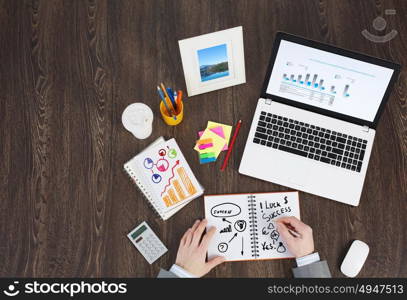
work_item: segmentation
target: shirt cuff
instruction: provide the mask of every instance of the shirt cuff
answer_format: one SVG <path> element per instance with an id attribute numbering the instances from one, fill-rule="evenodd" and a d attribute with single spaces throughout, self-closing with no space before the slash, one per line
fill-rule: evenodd
<path id="1" fill-rule="evenodd" d="M 169 271 L 176 275 L 177 277 L 184 278 L 195 278 L 197 277 L 186 271 L 186 270 L 179 266 L 175 264 L 174 263 Z"/>
<path id="2" fill-rule="evenodd" d="M 320 258 L 318 252 L 316 252 L 299 258 L 296 258 L 296 262 L 298 267 L 301 267 L 306 265 L 311 264 L 315 262 L 320 261 Z"/>

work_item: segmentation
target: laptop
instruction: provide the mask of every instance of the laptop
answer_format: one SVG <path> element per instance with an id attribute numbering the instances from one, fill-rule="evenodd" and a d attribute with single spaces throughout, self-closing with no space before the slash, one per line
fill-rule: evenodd
<path id="1" fill-rule="evenodd" d="M 257 105 L 239 169 L 239 173 L 275 183 L 355 206 L 359 203 L 379 118 L 389 97 L 393 85 L 400 71 L 400 65 L 285 33 L 279 32 L 276 36 L 269 65 L 260 98 Z"/>

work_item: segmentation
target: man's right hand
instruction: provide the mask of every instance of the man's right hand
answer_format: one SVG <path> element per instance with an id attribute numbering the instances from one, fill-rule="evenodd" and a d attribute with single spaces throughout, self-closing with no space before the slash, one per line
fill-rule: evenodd
<path id="1" fill-rule="evenodd" d="M 314 252 L 314 243 L 313 239 L 312 228 L 299 220 L 295 217 L 282 217 L 276 220 L 277 228 L 284 241 L 285 241 L 290 252 L 294 254 L 296 258 L 299 258 L 310 254 Z"/>

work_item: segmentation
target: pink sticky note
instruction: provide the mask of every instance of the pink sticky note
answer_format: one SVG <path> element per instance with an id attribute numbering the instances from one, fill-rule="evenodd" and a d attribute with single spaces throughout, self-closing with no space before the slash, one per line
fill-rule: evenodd
<path id="1" fill-rule="evenodd" d="M 208 144 L 203 144 L 198 146 L 198 147 L 200 150 L 204 150 L 204 149 L 213 147 L 213 143 L 206 143 Z"/>
<path id="2" fill-rule="evenodd" d="M 223 128 L 220 125 L 219 127 L 211 128 L 210 130 L 216 134 L 224 139 L 226 138 L 224 134 Z"/>

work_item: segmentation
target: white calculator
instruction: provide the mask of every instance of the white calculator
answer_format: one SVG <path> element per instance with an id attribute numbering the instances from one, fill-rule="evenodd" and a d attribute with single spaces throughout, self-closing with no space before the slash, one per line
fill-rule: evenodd
<path id="1" fill-rule="evenodd" d="M 151 264 L 168 251 L 168 250 L 157 236 L 148 225 L 146 222 L 142 222 L 142 223 L 131 231 L 127 236 L 148 262 L 150 264 Z"/>

